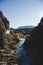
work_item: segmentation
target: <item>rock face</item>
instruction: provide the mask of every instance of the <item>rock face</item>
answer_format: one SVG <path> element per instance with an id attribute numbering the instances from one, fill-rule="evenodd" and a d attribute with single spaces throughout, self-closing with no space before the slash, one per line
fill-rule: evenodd
<path id="1" fill-rule="evenodd" d="M 32 65 L 43 65 L 43 16 L 41 20 L 40 21 L 40 22 L 37 27 L 34 28 L 31 34 L 29 39 L 26 39 L 24 46 L 24 48 L 29 56 L 31 56 L 32 59 L 31 64 Z"/>
<path id="2" fill-rule="evenodd" d="M 19 42 L 19 39 L 15 36 L 13 28 L 10 29 L 9 26 L 9 22 L 6 17 L 5 17 L 1 11 L 0 12 L 0 49 L 6 48 L 7 49 L 9 47 L 11 47 L 9 46 L 18 42 Z"/>
<path id="3" fill-rule="evenodd" d="M 39 26 L 41 26 L 39 27 L 43 26 L 43 16 L 42 19 L 41 19 L 39 24 L 37 25 Z"/>
<path id="4" fill-rule="evenodd" d="M 4 47 L 4 43 L 3 45 L 4 41 L 3 39 L 4 39 L 3 33 L 4 35 L 5 28 L 6 30 L 4 23 L 3 24 L 1 17 L 0 19 L 0 49 Z"/>
<path id="5" fill-rule="evenodd" d="M 7 29 L 9 29 L 9 22 L 6 17 L 5 18 L 3 14 L 0 10 L 0 49 L 4 48 L 4 40 L 5 42 L 4 38 L 5 40 L 4 34 Z"/>
<path id="6" fill-rule="evenodd" d="M 0 10 L 0 17 L 6 28 L 7 29 L 9 29 L 9 22 L 6 17 L 5 18 L 3 14 Z"/>

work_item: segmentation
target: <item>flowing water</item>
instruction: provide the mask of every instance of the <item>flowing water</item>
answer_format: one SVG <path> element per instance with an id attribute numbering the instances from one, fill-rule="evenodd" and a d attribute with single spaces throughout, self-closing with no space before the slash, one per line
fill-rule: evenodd
<path id="1" fill-rule="evenodd" d="M 23 49 L 23 45 L 25 41 L 25 38 L 21 38 L 19 43 L 16 44 L 17 47 L 16 52 L 14 56 L 16 57 L 16 61 L 18 65 L 31 65 L 29 64 L 31 60 L 31 58 L 30 57 L 26 55 L 26 51 Z"/>

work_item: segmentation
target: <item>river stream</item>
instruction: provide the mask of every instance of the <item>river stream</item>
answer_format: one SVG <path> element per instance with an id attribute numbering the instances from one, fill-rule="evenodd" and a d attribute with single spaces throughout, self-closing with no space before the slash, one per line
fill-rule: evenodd
<path id="1" fill-rule="evenodd" d="M 16 52 L 14 56 L 15 56 L 17 60 L 16 60 L 18 65 L 31 65 L 28 63 L 32 60 L 31 59 L 30 57 L 26 55 L 26 51 L 23 49 L 23 45 L 25 41 L 25 38 L 21 38 L 19 43 L 16 44 L 17 47 Z"/>

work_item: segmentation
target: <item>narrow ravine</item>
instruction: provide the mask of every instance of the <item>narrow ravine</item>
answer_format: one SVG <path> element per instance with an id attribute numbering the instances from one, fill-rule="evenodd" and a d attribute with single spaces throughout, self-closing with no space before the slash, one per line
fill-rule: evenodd
<path id="1" fill-rule="evenodd" d="M 23 45 L 25 41 L 25 38 L 21 38 L 19 43 L 16 44 L 17 47 L 16 52 L 14 56 L 16 57 L 16 61 L 18 65 L 31 65 L 29 63 L 31 59 L 30 57 L 26 55 L 26 51 L 23 49 Z"/>

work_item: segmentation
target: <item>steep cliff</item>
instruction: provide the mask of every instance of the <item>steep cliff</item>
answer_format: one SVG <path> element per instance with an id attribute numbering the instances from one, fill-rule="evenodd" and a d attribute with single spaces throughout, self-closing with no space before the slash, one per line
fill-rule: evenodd
<path id="1" fill-rule="evenodd" d="M 42 19 L 41 18 L 39 25 L 38 23 L 38 27 L 37 25 L 33 30 L 30 35 L 30 38 L 28 40 L 27 38 L 24 44 L 24 48 L 29 56 L 31 56 L 32 60 L 31 62 L 30 60 L 31 64 L 32 65 L 42 65 L 43 63 L 43 16 Z"/>
<path id="2" fill-rule="evenodd" d="M 9 22 L 6 17 L 5 17 L 1 11 L 0 12 L 0 17 L 6 28 L 7 29 L 9 29 Z"/>

